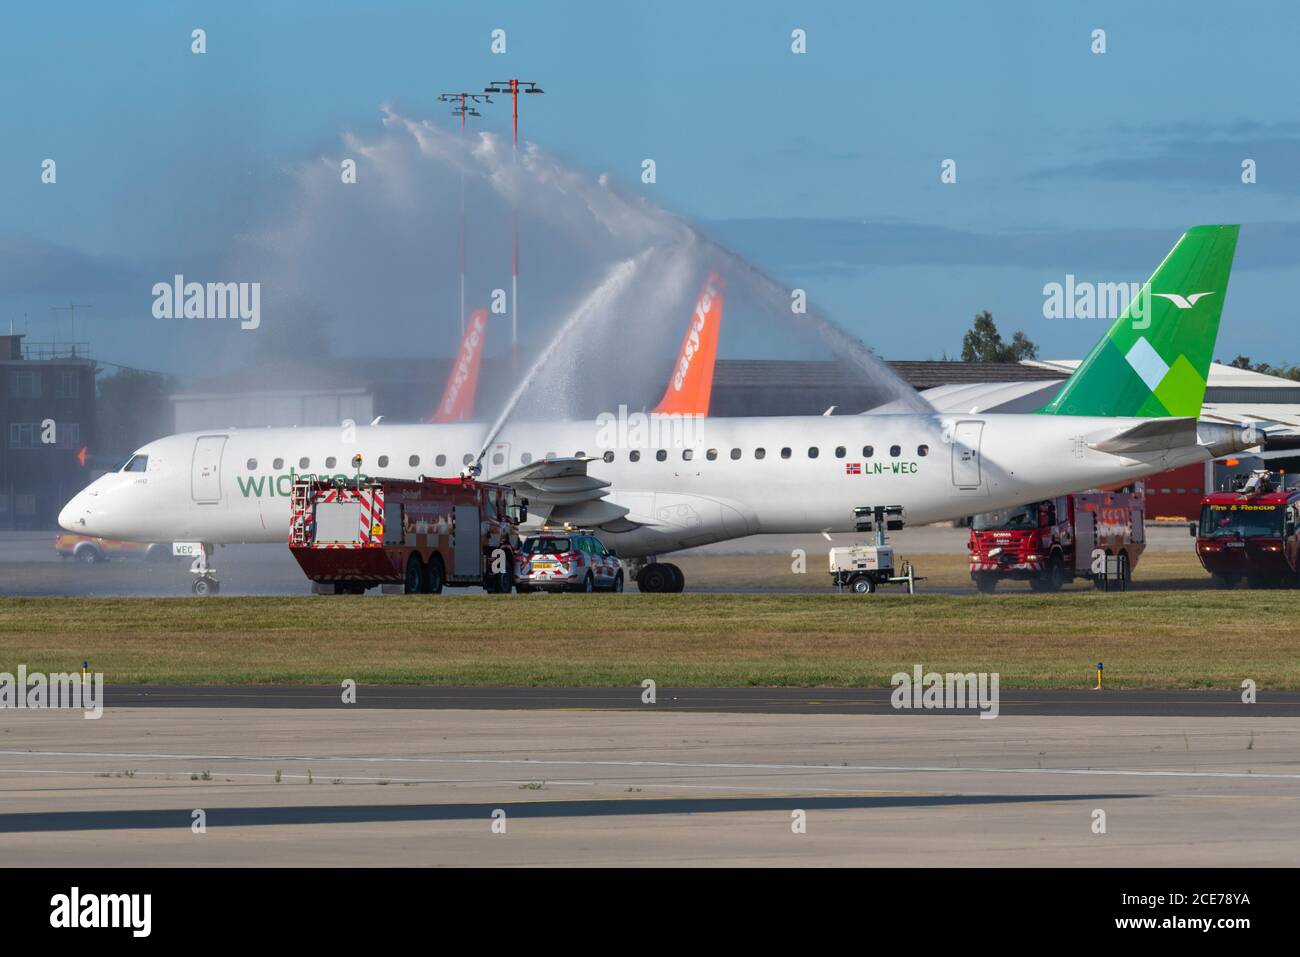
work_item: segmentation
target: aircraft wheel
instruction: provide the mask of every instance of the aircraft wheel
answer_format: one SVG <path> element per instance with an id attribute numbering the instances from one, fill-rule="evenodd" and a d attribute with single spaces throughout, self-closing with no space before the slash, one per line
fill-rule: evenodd
<path id="1" fill-rule="evenodd" d="M 192 585 L 192 591 L 195 596 L 202 597 L 206 597 L 210 595 L 215 595 L 219 593 L 219 584 L 217 580 L 205 577 L 196 578 Z"/>
<path id="2" fill-rule="evenodd" d="M 670 591 L 673 578 L 667 565 L 658 562 L 645 565 L 641 570 L 636 580 L 639 591 L 646 593 L 661 593 Z"/>
<path id="3" fill-rule="evenodd" d="M 667 563 L 665 566 L 669 571 L 672 577 L 672 582 L 668 591 L 675 593 L 679 593 L 684 590 L 685 580 L 683 572 L 675 564 Z"/>

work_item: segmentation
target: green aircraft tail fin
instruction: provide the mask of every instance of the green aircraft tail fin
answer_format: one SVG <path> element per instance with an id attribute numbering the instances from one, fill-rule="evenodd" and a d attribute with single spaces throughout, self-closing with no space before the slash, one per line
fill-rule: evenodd
<path id="1" fill-rule="evenodd" d="M 1114 324 L 1040 413 L 1062 415 L 1159 417 L 1197 417 L 1200 413 L 1239 230 L 1237 225 L 1196 226 L 1186 232 Z"/>

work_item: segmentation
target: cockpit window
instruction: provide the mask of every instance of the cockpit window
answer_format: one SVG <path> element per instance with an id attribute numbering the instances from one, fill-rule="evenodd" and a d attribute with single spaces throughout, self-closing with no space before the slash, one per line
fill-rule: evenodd
<path id="1" fill-rule="evenodd" d="M 131 457 L 123 467 L 121 471 L 128 472 L 146 472 L 148 461 L 148 455 L 135 454 Z"/>

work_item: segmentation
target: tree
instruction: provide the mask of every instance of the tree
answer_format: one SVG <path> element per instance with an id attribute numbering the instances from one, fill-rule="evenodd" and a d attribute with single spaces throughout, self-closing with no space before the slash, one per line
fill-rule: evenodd
<path id="1" fill-rule="evenodd" d="M 173 432 L 173 418 L 169 396 L 176 388 L 176 381 L 168 376 L 136 369 L 124 368 L 113 375 L 102 379 L 98 382 L 97 411 L 99 448 L 93 451 L 102 456 L 121 458 L 148 442 Z"/>
<path id="2" fill-rule="evenodd" d="M 961 358 L 962 362 L 1018 362 L 1024 359 L 1035 359 L 1038 355 L 1038 347 L 1021 331 L 1014 332 L 1010 345 L 1005 342 L 998 331 L 991 314 L 987 309 L 975 316 L 973 327 L 964 335 Z"/>
<path id="3" fill-rule="evenodd" d="M 1227 364 L 1232 367 L 1284 378 L 1300 381 L 1300 365 L 1287 365 L 1273 366 L 1263 361 L 1255 363 L 1247 356 L 1239 354 Z"/>

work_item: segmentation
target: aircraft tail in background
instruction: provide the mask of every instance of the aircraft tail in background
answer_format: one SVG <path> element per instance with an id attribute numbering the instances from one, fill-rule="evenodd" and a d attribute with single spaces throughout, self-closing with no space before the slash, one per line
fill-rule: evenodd
<path id="1" fill-rule="evenodd" d="M 719 329 L 723 310 L 723 281 L 716 273 L 710 272 L 699 297 L 665 392 L 658 405 L 652 409 L 653 413 L 668 414 L 708 415 L 717 350 Z"/>
<path id="2" fill-rule="evenodd" d="M 456 357 L 453 363 L 443 394 L 431 421 L 435 423 L 444 423 L 466 421 L 473 416 L 478 376 L 488 323 L 488 312 L 480 308 L 471 313 Z"/>

